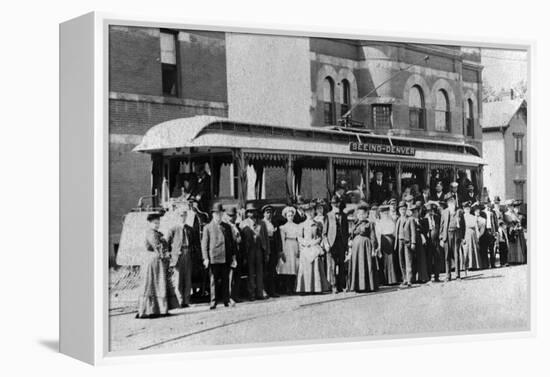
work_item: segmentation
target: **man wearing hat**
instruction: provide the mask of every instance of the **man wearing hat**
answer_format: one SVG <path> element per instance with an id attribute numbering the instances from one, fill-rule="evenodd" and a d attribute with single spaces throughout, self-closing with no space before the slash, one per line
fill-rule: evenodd
<path id="1" fill-rule="evenodd" d="M 184 308 L 190 306 L 190 294 L 192 287 L 192 256 L 200 250 L 199 243 L 192 228 L 187 223 L 187 219 L 188 213 L 186 209 L 180 211 L 181 217 L 181 223 L 174 226 L 169 230 L 166 237 L 167 243 L 171 252 L 171 258 L 170 263 L 173 268 L 173 272 L 171 278 L 174 291 L 177 300 L 180 307 Z"/>
<path id="2" fill-rule="evenodd" d="M 433 282 L 438 282 L 442 264 L 441 250 L 439 240 L 439 229 L 440 225 L 439 204 L 434 201 L 429 201 L 424 205 L 426 209 L 426 214 L 420 221 L 422 233 L 426 240 L 426 246 L 428 265 L 428 272 Z"/>
<path id="3" fill-rule="evenodd" d="M 411 286 L 412 280 L 412 265 L 413 261 L 412 256 L 408 251 L 406 247 L 406 235 L 405 230 L 408 219 L 407 212 L 408 205 L 405 201 L 401 201 L 398 206 L 399 216 L 396 222 L 395 233 L 395 251 L 397 252 L 403 281 L 401 285 L 403 287 Z"/>
<path id="4" fill-rule="evenodd" d="M 412 272 L 412 277 L 408 280 L 411 284 L 413 280 L 423 283 L 429 280 L 426 254 L 420 226 L 419 217 L 421 209 L 419 205 L 415 203 L 409 209 L 411 215 L 407 220 L 404 231 L 406 252 L 411 260 L 413 260 L 412 267 L 408 270 Z"/>
<path id="5" fill-rule="evenodd" d="M 370 202 L 381 203 L 387 199 L 389 195 L 387 184 L 383 181 L 383 171 L 376 171 L 373 179 L 370 184 Z"/>
<path id="6" fill-rule="evenodd" d="M 236 248 L 231 228 L 228 224 L 222 221 L 224 209 L 221 203 L 215 203 L 211 209 L 212 220 L 204 227 L 201 245 L 204 267 L 209 269 L 210 285 L 210 309 L 215 309 L 217 304 L 217 299 L 222 298 L 225 306 L 235 306 L 234 300 L 230 299 L 229 278 L 229 269 L 236 264 Z M 218 289 L 216 285 L 221 282 Z"/>
<path id="7" fill-rule="evenodd" d="M 340 208 L 340 204 L 335 195 L 331 200 L 331 209 L 327 214 L 327 219 L 326 224 L 327 228 L 325 232 L 329 248 L 329 255 L 334 259 L 335 268 L 333 272 L 336 282 L 334 289 L 338 292 L 342 292 L 346 287 L 345 257 L 347 249 L 347 244 L 349 236 L 349 228 L 347 216 Z"/>
<path id="8" fill-rule="evenodd" d="M 461 245 L 464 238 L 465 230 L 465 223 L 462 209 L 457 208 L 455 197 L 452 192 L 451 192 L 446 195 L 447 207 L 441 213 L 439 241 L 444 252 L 446 271 L 446 281 L 450 281 L 453 257 L 455 262 L 455 271 L 457 279 L 460 279 L 460 267 L 463 262 L 461 256 Z"/>
<path id="9" fill-rule="evenodd" d="M 274 208 L 270 205 L 264 205 L 261 210 L 263 217 L 261 221 L 267 230 L 267 234 L 269 247 L 268 246 L 269 253 L 264 269 L 264 284 L 267 294 L 271 297 L 279 297 L 277 293 L 277 265 L 281 255 L 280 238 L 278 227 L 274 225 L 273 216 Z"/>
<path id="10" fill-rule="evenodd" d="M 230 296 L 234 301 L 239 302 L 240 300 L 240 283 L 242 260 L 242 238 L 237 221 L 237 207 L 231 207 L 226 213 L 225 221 L 230 225 L 232 232 L 233 238 L 235 242 L 236 250 L 236 264 L 230 268 L 229 284 L 230 290 Z"/>
<path id="11" fill-rule="evenodd" d="M 264 266 L 267 262 L 270 254 L 270 248 L 267 229 L 264 223 L 258 219 L 259 215 L 258 210 L 254 203 L 251 202 L 246 204 L 245 211 L 246 218 L 240 223 L 241 232 L 243 245 L 247 259 L 248 269 L 248 288 L 250 300 L 260 299 L 264 299 L 268 297 L 264 290 Z"/>
<path id="12" fill-rule="evenodd" d="M 479 242 L 482 265 L 482 268 L 489 268 L 487 267 L 495 268 L 496 261 L 494 248 L 496 232 L 498 228 L 498 220 L 495 213 L 492 211 L 490 203 L 482 204 L 480 206 L 480 215 L 484 220 L 484 228 L 480 237 Z"/>

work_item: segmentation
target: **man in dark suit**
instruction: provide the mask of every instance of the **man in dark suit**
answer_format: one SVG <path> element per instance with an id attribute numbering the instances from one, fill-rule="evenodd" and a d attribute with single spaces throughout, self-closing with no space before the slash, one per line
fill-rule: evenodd
<path id="1" fill-rule="evenodd" d="M 474 189 L 474 185 L 470 182 L 471 183 L 467 183 L 467 185 L 466 189 L 462 195 L 461 202 L 469 202 L 474 203 L 478 201 L 478 197 L 475 193 Z"/>
<path id="2" fill-rule="evenodd" d="M 209 269 L 210 283 L 210 309 L 216 309 L 218 296 L 222 297 L 225 306 L 234 306 L 235 302 L 230 298 L 229 277 L 230 268 L 236 265 L 236 249 L 231 227 L 226 223 L 222 221 L 222 217 L 224 210 L 221 203 L 215 203 L 211 210 L 212 218 L 211 222 L 204 227 L 201 245 L 204 267 Z M 217 287 L 219 280 L 221 282 L 219 290 Z"/>
<path id="3" fill-rule="evenodd" d="M 428 187 L 424 187 L 421 193 L 416 199 L 417 202 L 420 202 L 421 206 L 425 207 L 424 206 L 430 201 L 430 188 Z"/>
<path id="4" fill-rule="evenodd" d="M 193 195 L 197 202 L 201 211 L 206 211 L 210 203 L 211 195 L 211 186 L 210 182 L 212 177 L 206 172 L 205 166 L 201 166 L 198 174 L 194 192 Z"/>
<path id="5" fill-rule="evenodd" d="M 380 204 L 389 198 L 389 194 L 387 185 L 383 179 L 383 174 L 381 171 L 377 171 L 374 178 L 370 184 L 370 202 Z"/>
<path id="6" fill-rule="evenodd" d="M 435 192 L 431 195 L 430 200 L 438 202 L 441 202 L 445 200 L 445 194 L 443 191 L 443 183 L 440 181 L 439 180 L 436 184 L 435 188 Z"/>
<path id="7" fill-rule="evenodd" d="M 171 228 L 168 232 L 166 236 L 167 243 L 171 252 L 171 257 L 170 264 L 173 268 L 173 273 L 171 277 L 171 285 L 177 300 L 180 307 L 185 308 L 190 306 L 190 294 L 192 287 L 192 255 L 198 251 L 199 247 L 193 228 L 186 224 L 188 215 L 187 210 L 182 210 L 181 215 L 181 223 Z"/>
<path id="8" fill-rule="evenodd" d="M 421 220 L 421 229 L 426 241 L 426 247 L 428 263 L 428 272 L 431 277 L 431 280 L 435 282 L 439 282 L 439 275 L 441 267 L 441 251 L 439 239 L 440 216 L 438 210 L 439 204 L 438 206 L 437 202 L 429 201 L 423 206 L 425 206 L 427 213 Z"/>
<path id="9" fill-rule="evenodd" d="M 338 292 L 342 292 L 346 287 L 345 257 L 347 250 L 347 244 L 349 236 L 349 226 L 347 216 L 340 208 L 340 204 L 335 196 L 331 200 L 332 210 L 327 213 L 327 227 L 326 234 L 329 247 L 329 251 L 335 263 L 335 269 L 334 273 L 336 278 L 336 287 L 332 287 Z"/>
<path id="10" fill-rule="evenodd" d="M 495 268 L 496 264 L 496 259 L 494 247 L 495 243 L 496 233 L 498 229 L 498 222 L 497 215 L 492 210 L 490 203 L 480 204 L 480 216 L 485 219 L 485 232 L 481 235 L 479 240 L 482 268 L 489 268 L 487 267 Z"/>
<path id="11" fill-rule="evenodd" d="M 249 297 L 251 301 L 258 299 L 265 299 L 269 297 L 264 290 L 264 267 L 268 260 L 270 253 L 270 247 L 267 228 L 263 222 L 259 220 L 259 213 L 254 203 L 247 203 L 245 210 L 246 219 L 240 223 L 242 239 L 245 253 L 247 257 L 248 271 L 248 285 Z"/>
<path id="12" fill-rule="evenodd" d="M 447 206 L 441 213 L 439 241 L 440 239 L 440 247 L 442 247 L 445 255 L 446 275 L 446 281 L 451 281 L 452 260 L 454 255 L 456 277 L 460 280 L 460 268 L 462 261 L 462 253 L 461 246 L 465 231 L 465 225 L 463 211 L 457 207 L 454 197 L 452 193 L 446 194 Z"/>

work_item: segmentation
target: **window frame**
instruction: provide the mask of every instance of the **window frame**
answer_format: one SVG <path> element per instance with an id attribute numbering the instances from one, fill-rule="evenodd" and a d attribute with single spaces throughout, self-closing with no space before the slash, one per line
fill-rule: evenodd
<path id="1" fill-rule="evenodd" d="M 514 139 L 514 161 L 516 166 L 523 166 L 523 143 L 524 135 L 522 134 L 515 134 L 513 135 Z"/>
<path id="2" fill-rule="evenodd" d="M 371 117 L 372 121 L 373 129 L 393 129 L 393 109 L 391 104 L 372 104 L 371 107 Z M 377 115 L 375 109 L 379 109 L 389 109 L 389 114 L 385 114 L 382 116 L 387 117 L 387 122 L 382 125 L 378 126 L 377 119 Z"/>
<path id="3" fill-rule="evenodd" d="M 409 105 L 408 103 L 409 111 L 409 128 L 414 129 L 422 130 L 426 130 L 426 115 L 425 100 L 424 93 L 422 89 L 419 85 L 413 85 L 409 91 Z M 411 106 L 410 100 L 411 96 L 410 95 L 412 90 L 417 90 L 420 98 L 420 107 L 416 106 Z M 413 126 L 411 119 L 413 113 L 417 118 L 417 126 Z"/>
<path id="4" fill-rule="evenodd" d="M 161 36 L 159 38 L 159 42 L 161 50 L 161 59 L 160 57 L 161 69 L 162 95 L 168 97 L 179 97 L 180 91 L 180 73 L 178 68 L 180 59 L 179 60 L 178 43 L 178 31 L 167 29 L 160 29 Z M 162 57 L 162 34 L 171 35 L 173 39 L 174 45 L 174 53 L 175 63 L 169 63 L 163 62 Z M 166 87 L 165 83 L 166 73 L 164 73 L 170 70 L 175 76 L 173 79 L 174 82 L 173 85 L 175 92 L 166 91 Z"/>
<path id="5" fill-rule="evenodd" d="M 349 80 L 345 79 L 341 80 L 342 94 L 340 108 L 340 112 L 341 116 L 342 116 L 350 110 L 352 105 L 351 102 L 351 86 Z"/>
<path id="6" fill-rule="evenodd" d="M 435 115 L 434 130 L 440 132 L 445 132 L 450 133 L 452 128 L 449 95 L 445 89 L 442 88 L 437 90 L 436 94 L 434 111 Z M 442 93 L 443 97 L 445 100 L 445 110 L 438 109 L 438 93 Z M 440 129 L 438 126 L 438 118 L 437 114 L 444 114 L 444 119 L 445 129 Z"/>
<path id="7" fill-rule="evenodd" d="M 326 76 L 323 80 L 322 94 L 323 104 L 323 125 L 336 125 L 336 117 L 335 94 L 335 81 L 330 76 Z M 329 102 L 325 96 L 325 89 L 328 82 L 329 88 Z"/>

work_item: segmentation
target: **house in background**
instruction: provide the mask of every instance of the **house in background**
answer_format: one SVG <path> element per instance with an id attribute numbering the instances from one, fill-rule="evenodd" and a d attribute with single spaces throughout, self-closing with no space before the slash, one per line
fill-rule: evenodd
<path id="1" fill-rule="evenodd" d="M 483 145 L 483 157 L 487 164 L 483 171 L 483 180 L 491 198 L 498 195 L 502 200 L 511 199 L 519 199 L 526 203 L 527 164 L 526 140 L 527 128 L 527 102 L 523 99 L 515 98 L 512 90 L 509 99 L 493 102 L 483 103 L 482 139 Z"/>

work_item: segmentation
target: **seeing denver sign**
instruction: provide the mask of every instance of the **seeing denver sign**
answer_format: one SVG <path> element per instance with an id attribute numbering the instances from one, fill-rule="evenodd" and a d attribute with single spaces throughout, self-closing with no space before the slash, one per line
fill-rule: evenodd
<path id="1" fill-rule="evenodd" d="M 399 155 L 414 156 L 416 151 L 414 147 L 402 146 L 395 146 L 388 144 L 368 143 L 350 142 L 350 151 L 353 152 L 374 153 L 383 154 Z"/>

